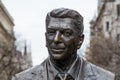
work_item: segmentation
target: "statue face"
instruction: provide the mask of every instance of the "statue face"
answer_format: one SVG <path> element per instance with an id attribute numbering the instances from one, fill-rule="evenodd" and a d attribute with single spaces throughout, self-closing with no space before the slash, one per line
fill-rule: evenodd
<path id="1" fill-rule="evenodd" d="M 78 34 L 73 23 L 72 24 L 73 20 L 74 19 L 66 18 L 62 18 L 64 19 L 58 18 L 51 18 L 48 26 L 46 26 L 46 45 L 48 49 L 50 57 L 51 58 L 55 60 L 64 60 L 72 56 L 72 55 L 76 54 L 78 44 L 80 40 L 80 37 L 78 37 Z"/>

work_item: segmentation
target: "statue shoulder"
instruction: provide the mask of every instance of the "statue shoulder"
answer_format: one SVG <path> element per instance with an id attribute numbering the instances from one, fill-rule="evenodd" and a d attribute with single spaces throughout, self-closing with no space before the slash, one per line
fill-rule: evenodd
<path id="1" fill-rule="evenodd" d="M 89 75 L 94 76 L 95 79 L 96 77 L 96 80 L 115 80 L 115 74 L 114 74 L 111 72 L 100 67 L 93 64 L 89 62 L 85 61 L 84 67 L 85 71 L 85 75 L 89 76 L 91 76 Z"/>
<path id="2" fill-rule="evenodd" d="M 38 65 L 26 70 L 19 73 L 14 76 L 13 76 L 12 80 L 37 80 L 37 78 L 41 78 L 39 79 L 43 80 L 45 79 L 42 79 L 45 72 L 45 67 L 46 63 L 45 60 L 42 64 Z"/>

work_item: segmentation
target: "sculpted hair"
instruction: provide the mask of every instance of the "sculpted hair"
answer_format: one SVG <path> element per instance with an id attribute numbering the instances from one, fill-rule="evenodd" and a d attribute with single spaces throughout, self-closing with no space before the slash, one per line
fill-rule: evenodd
<path id="1" fill-rule="evenodd" d="M 74 21 L 74 25 L 75 25 L 79 35 L 83 34 L 84 27 L 83 22 L 83 17 L 80 15 L 82 14 L 80 14 L 76 11 L 71 9 L 63 8 L 58 8 L 60 9 L 55 9 L 48 13 L 46 17 L 46 26 L 48 26 L 50 21 L 50 18 L 70 18 L 74 20 L 73 23 Z"/>

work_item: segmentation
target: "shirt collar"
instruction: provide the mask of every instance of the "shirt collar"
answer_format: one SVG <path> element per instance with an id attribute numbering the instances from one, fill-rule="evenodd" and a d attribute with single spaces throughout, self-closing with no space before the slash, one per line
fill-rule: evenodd
<path id="1" fill-rule="evenodd" d="M 50 60 L 50 57 L 48 60 L 49 67 L 48 65 L 48 71 L 53 73 L 54 78 L 59 72 L 58 71 L 58 69 L 57 71 Z"/>
<path id="2" fill-rule="evenodd" d="M 81 58 L 77 56 L 76 60 L 74 61 L 71 67 L 68 71 L 68 72 L 75 80 L 77 78 L 79 74 L 81 74 L 82 63 L 82 59 Z"/>
<path id="3" fill-rule="evenodd" d="M 68 71 L 67 73 L 70 74 L 75 80 L 77 78 L 80 73 L 81 75 L 81 70 L 83 62 L 81 58 L 77 56 L 77 57 L 71 66 L 71 67 Z M 52 77 L 50 75 L 52 74 L 50 74 L 51 72 L 54 77 L 60 72 L 56 69 L 55 68 L 50 60 L 50 57 L 48 60 L 48 71 L 49 75 L 48 73 L 49 77 Z"/>

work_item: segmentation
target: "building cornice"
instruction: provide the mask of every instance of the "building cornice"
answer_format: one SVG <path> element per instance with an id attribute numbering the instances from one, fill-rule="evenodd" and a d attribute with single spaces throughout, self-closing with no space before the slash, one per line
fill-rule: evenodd
<path id="1" fill-rule="evenodd" d="M 93 26 L 94 28 L 97 24 L 97 23 L 102 15 L 104 10 L 105 10 L 106 1 L 105 1 L 102 6 L 99 13 L 98 14 L 98 15 Z"/>
<path id="2" fill-rule="evenodd" d="M 12 38 L 14 41 L 16 40 L 14 36 L 14 32 L 13 34 L 8 33 L 6 29 L 4 28 L 2 23 L 0 21 L 0 26 L 2 29 L 3 31 L 4 29 L 5 34 Z"/>
<path id="3" fill-rule="evenodd" d="M 5 6 L 4 5 L 1 0 L 0 1 L 0 7 L 5 14 L 8 18 L 9 20 L 12 24 L 14 26 L 13 18 L 12 17 L 9 13 Z"/>

